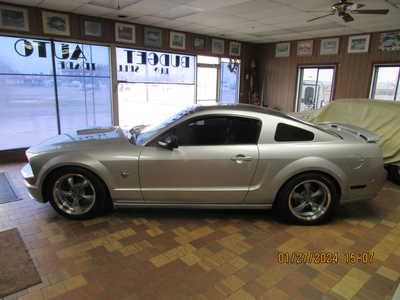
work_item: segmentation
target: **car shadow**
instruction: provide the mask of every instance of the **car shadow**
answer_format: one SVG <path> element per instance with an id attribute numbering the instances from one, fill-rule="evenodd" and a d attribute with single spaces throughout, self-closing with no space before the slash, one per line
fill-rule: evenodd
<path id="1" fill-rule="evenodd" d="M 383 213 L 379 208 L 370 201 L 358 201 L 356 202 L 344 203 L 339 206 L 336 210 L 334 217 L 334 222 L 338 222 L 343 221 L 347 219 L 358 220 L 370 220 L 380 218 L 382 217 Z"/>
<path id="2" fill-rule="evenodd" d="M 263 221 L 288 225 L 289 223 L 279 218 L 276 212 L 271 209 L 200 209 L 178 208 L 120 208 L 113 211 L 108 217 L 116 217 L 125 220 L 135 218 L 145 218 L 149 220 L 203 220 L 207 219 L 222 220 Z M 356 220 L 370 220 L 379 218 L 385 214 L 369 201 L 359 201 L 361 202 L 345 203 L 340 205 L 337 209 L 333 217 L 327 224 L 341 223 L 347 219 Z"/>
<path id="3" fill-rule="evenodd" d="M 236 219 L 252 221 L 268 220 L 277 221 L 277 218 L 272 210 L 260 209 L 204 209 L 174 208 L 123 208 L 117 209 L 111 215 L 122 219 L 143 217 L 147 219 L 166 220 L 170 219 L 193 220 L 212 219 L 227 220 Z"/>

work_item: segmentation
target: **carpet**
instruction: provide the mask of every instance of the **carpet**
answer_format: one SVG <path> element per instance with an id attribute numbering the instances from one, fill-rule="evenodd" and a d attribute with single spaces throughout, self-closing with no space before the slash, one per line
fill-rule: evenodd
<path id="1" fill-rule="evenodd" d="M 0 298 L 32 286 L 41 282 L 40 277 L 19 234 L 18 230 L 16 228 L 1 232 L 0 233 Z"/>
<path id="2" fill-rule="evenodd" d="M 22 199 L 16 195 L 15 189 L 12 184 L 9 180 L 6 174 L 7 173 L 1 172 L 0 175 L 0 204 L 21 200 Z"/>

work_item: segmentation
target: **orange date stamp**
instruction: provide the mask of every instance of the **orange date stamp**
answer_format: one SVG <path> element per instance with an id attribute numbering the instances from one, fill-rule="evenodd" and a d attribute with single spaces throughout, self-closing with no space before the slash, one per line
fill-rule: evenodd
<path id="1" fill-rule="evenodd" d="M 277 252 L 277 262 L 280 264 L 337 264 L 341 263 L 350 264 L 362 263 L 366 264 L 370 264 L 373 262 L 374 252 L 349 252 L 341 253 L 337 252 L 319 251 L 296 251 L 292 252 Z"/>

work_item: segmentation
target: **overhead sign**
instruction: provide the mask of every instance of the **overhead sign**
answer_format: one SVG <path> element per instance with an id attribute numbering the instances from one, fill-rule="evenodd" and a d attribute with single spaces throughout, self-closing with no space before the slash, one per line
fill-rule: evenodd
<path id="1" fill-rule="evenodd" d="M 169 53 L 150 51 L 132 49 L 116 48 L 117 62 L 117 77 L 118 81 L 121 81 L 137 83 L 160 83 L 183 84 L 195 84 L 195 57 L 188 55 Z"/>

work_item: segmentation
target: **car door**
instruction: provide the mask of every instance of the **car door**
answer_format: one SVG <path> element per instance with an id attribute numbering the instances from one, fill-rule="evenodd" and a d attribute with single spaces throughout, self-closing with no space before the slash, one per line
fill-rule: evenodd
<path id="1" fill-rule="evenodd" d="M 261 127 L 261 121 L 256 119 L 239 117 L 221 116 L 208 116 L 206 117 L 195 117 L 176 126 L 155 140 L 142 151 L 139 161 L 139 170 L 141 185 L 141 189 L 144 200 L 149 202 L 192 203 L 238 203 L 243 201 L 248 191 L 249 186 L 257 166 L 259 155 L 257 143 L 258 137 Z M 170 136 L 176 136 L 179 146 L 172 150 L 160 147 L 157 142 Z"/>

